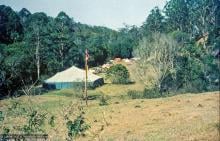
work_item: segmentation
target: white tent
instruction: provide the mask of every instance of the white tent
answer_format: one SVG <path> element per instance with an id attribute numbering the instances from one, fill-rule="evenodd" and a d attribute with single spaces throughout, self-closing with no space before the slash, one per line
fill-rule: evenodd
<path id="1" fill-rule="evenodd" d="M 71 67 L 61 72 L 59 72 L 50 78 L 44 81 L 43 87 L 45 88 L 52 89 L 57 89 L 70 88 L 78 86 L 80 86 L 84 85 L 85 79 L 85 70 L 80 69 L 74 66 Z M 103 78 L 96 75 L 88 71 L 88 86 L 93 88 L 104 84 L 104 82 Z"/>

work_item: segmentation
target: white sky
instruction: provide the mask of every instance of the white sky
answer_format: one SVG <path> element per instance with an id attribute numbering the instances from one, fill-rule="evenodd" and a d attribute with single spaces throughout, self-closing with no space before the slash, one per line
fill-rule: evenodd
<path id="1" fill-rule="evenodd" d="M 110 28 L 117 29 L 124 27 L 123 23 L 124 24 L 140 26 L 145 20 L 151 9 L 157 6 L 162 9 L 166 2 L 166 0 L 0 0 L 0 5 L 4 4 L 5 5 L 12 7 L 15 11 L 19 11 L 23 8 L 27 8 L 31 13 L 38 12 L 45 12 L 48 16 L 56 17 L 59 12 L 63 11 L 69 15 L 70 17 L 74 18 L 75 21 L 91 25 L 96 25 L 105 26 Z"/>

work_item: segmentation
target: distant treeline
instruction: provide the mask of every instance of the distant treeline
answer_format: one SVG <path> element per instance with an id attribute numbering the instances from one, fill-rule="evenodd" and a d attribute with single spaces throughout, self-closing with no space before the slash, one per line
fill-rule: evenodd
<path id="1" fill-rule="evenodd" d="M 64 12 L 60 12 L 55 18 L 48 16 L 42 12 L 32 14 L 28 10 L 24 8 L 20 11 L 16 12 L 8 6 L 0 5 L 0 96 L 11 95 L 16 94 L 18 89 L 25 85 L 33 83 L 37 80 L 41 81 L 57 72 L 74 65 L 82 68 L 84 64 L 84 51 L 87 47 L 90 55 L 89 66 L 96 66 L 104 63 L 109 59 L 114 57 L 129 58 L 133 57 L 133 52 L 138 46 L 140 42 L 143 38 L 150 38 L 154 32 L 167 34 L 173 36 L 178 42 L 186 44 L 195 44 L 198 39 L 204 39 L 201 45 L 210 55 L 215 56 L 219 53 L 220 43 L 220 7 L 219 0 L 169 0 L 162 10 L 156 7 L 152 10 L 141 27 L 131 26 L 126 26 L 117 31 L 105 27 L 97 26 L 91 26 L 76 22 Z"/>

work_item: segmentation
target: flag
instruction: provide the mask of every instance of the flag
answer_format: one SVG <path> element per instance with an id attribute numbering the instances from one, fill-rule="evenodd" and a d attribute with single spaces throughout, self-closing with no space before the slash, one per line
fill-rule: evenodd
<path id="1" fill-rule="evenodd" d="M 85 52 L 85 58 L 87 62 L 89 60 L 89 56 L 87 48 Z"/>

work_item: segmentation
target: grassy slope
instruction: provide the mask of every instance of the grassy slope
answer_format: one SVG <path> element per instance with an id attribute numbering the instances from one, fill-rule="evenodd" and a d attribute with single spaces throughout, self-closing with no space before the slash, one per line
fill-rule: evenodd
<path id="1" fill-rule="evenodd" d="M 112 104 L 108 106 L 104 107 L 91 106 L 88 110 L 87 116 L 92 120 L 96 119 L 99 123 L 94 123 L 92 129 L 101 128 L 100 124 L 105 125 L 105 130 L 101 131 L 100 135 L 102 139 L 132 140 L 136 139 L 141 140 L 150 140 L 148 141 L 157 140 L 210 140 L 214 141 L 219 139 L 218 131 L 216 126 L 219 121 L 219 98 L 218 94 L 211 93 L 209 94 L 201 94 L 195 95 L 189 94 L 176 96 L 168 98 L 160 99 L 146 100 L 132 100 L 120 101 L 119 104 Z M 105 119 L 110 125 L 108 126 L 104 124 L 103 119 L 99 113 L 105 112 Z"/>
<path id="2" fill-rule="evenodd" d="M 217 125 L 219 124 L 219 96 L 218 92 L 208 92 L 210 93 L 192 94 L 185 94 L 167 98 L 136 100 L 132 100 L 120 98 L 111 98 L 109 101 L 109 105 L 105 106 L 99 106 L 99 102 L 96 100 L 89 101 L 89 107 L 84 109 L 86 113 L 85 117 L 86 117 L 87 122 L 92 126 L 86 137 L 81 137 L 80 140 L 92 140 L 96 139 L 107 140 L 150 140 L 148 141 L 157 140 L 204 140 L 217 141 L 219 137 Z M 56 128 L 60 129 L 57 132 L 49 128 L 45 127 L 47 132 L 52 136 L 51 138 L 58 136 L 63 139 L 66 132 L 65 124 L 62 119 L 62 106 L 67 105 L 71 101 L 76 101 L 76 99 L 68 96 L 67 92 L 61 91 L 67 94 L 58 96 L 54 93 L 33 97 L 32 106 L 36 106 L 40 109 L 56 116 Z M 10 119 L 6 123 L 7 125 L 18 124 L 24 124 L 22 117 L 16 116 Z M 18 98 L 23 106 L 27 106 L 27 96 Z M 5 109 L 9 104 L 10 100 L 1 101 L 1 109 Z M 94 133 L 99 135 L 94 137 Z"/>
<path id="3" fill-rule="evenodd" d="M 143 90 L 144 87 L 135 75 L 135 66 L 128 66 L 132 79 L 136 80 L 137 83 L 128 85 L 117 85 L 107 84 L 94 90 L 89 90 L 89 95 L 96 95 L 100 96 L 102 93 L 109 96 L 111 100 L 108 100 L 109 105 L 105 106 L 99 106 L 99 100 L 97 99 L 89 101 L 89 107 L 84 107 L 86 121 L 90 124 L 91 128 L 86 134 L 86 137 L 81 137 L 77 140 L 145 140 L 154 141 L 174 140 L 172 141 L 181 140 L 204 140 L 217 141 L 219 138 L 218 128 L 219 124 L 219 92 L 212 92 L 197 94 L 185 94 L 167 98 L 151 99 L 145 99 L 133 100 L 121 96 L 126 94 L 128 90 Z M 31 104 L 28 100 L 28 96 L 23 96 L 12 100 L 8 99 L 0 101 L 0 110 L 5 111 L 10 105 L 12 101 L 19 101 L 23 107 L 28 107 L 30 105 L 39 109 L 40 111 L 48 113 L 48 116 L 53 115 L 56 117 L 55 121 L 56 125 L 53 129 L 48 126 L 44 127 L 49 136 L 53 141 L 56 137 L 59 140 L 64 140 L 67 132 L 62 112 L 65 107 L 69 107 L 70 102 L 77 103 L 78 99 L 74 95 L 72 90 L 68 90 L 52 91 L 43 95 L 35 96 L 31 97 Z M 4 124 L 8 126 L 15 125 L 22 126 L 25 122 L 25 118 L 17 115 L 13 115 L 8 117 Z M 17 130 L 12 130 L 11 133 L 17 133 Z M 81 92 L 76 93 L 81 95 Z M 73 118 L 74 116 L 74 110 L 73 112 Z"/>

